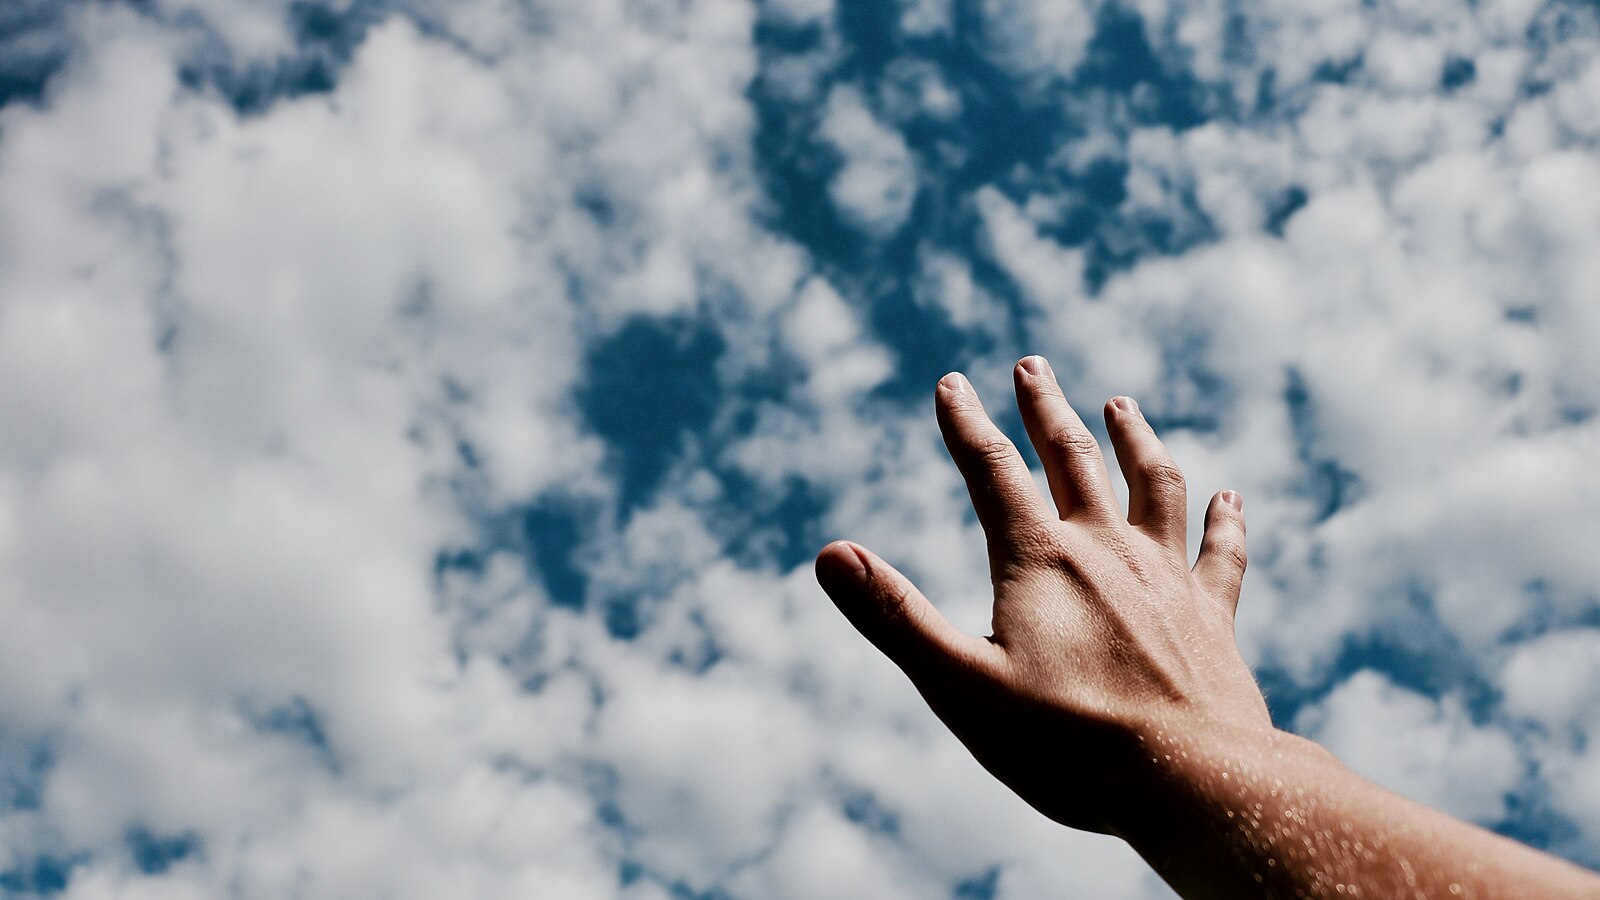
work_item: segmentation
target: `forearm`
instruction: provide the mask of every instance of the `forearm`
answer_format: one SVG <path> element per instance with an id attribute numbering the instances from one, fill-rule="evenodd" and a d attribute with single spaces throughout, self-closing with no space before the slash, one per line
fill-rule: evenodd
<path id="1" fill-rule="evenodd" d="M 1501 897 L 1600 898 L 1600 876 L 1389 792 L 1350 771 L 1319 745 L 1282 731 L 1253 736 L 1212 732 L 1200 738 L 1177 739 L 1152 733 L 1145 741 L 1156 799 L 1123 834 L 1132 845 L 1179 893 L 1188 898 L 1241 897 L 1497 898 Z"/>

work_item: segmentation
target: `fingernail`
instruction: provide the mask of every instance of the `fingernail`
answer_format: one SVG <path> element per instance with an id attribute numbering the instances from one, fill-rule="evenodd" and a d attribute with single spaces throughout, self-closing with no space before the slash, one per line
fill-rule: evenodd
<path id="1" fill-rule="evenodd" d="M 1231 506 L 1237 511 L 1242 511 L 1243 503 L 1242 496 L 1233 490 L 1222 491 L 1221 495 L 1224 502 Z"/>
<path id="2" fill-rule="evenodd" d="M 847 541 L 838 541 L 826 547 L 817 559 L 816 572 L 820 585 L 831 593 L 831 586 L 846 586 L 864 581 L 866 577 L 866 568 L 860 553 Z"/>
<path id="3" fill-rule="evenodd" d="M 1038 355 L 1030 355 L 1020 360 L 1020 365 L 1030 376 L 1043 379 L 1051 377 L 1052 371 L 1047 360 L 1043 357 Z"/>
<path id="4" fill-rule="evenodd" d="M 970 391 L 970 386 L 964 376 L 958 372 L 951 372 L 943 377 L 939 383 L 942 387 L 955 393 L 965 393 Z"/>
<path id="5" fill-rule="evenodd" d="M 1133 414 L 1139 414 L 1139 409 L 1137 404 L 1132 398 L 1124 396 L 1120 396 L 1113 399 L 1113 405 L 1123 412 Z"/>

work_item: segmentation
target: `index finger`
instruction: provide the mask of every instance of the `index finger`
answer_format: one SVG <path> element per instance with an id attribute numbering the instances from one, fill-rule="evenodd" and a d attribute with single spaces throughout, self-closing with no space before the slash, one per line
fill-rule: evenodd
<path id="1" fill-rule="evenodd" d="M 1035 483 L 1016 447 L 988 417 L 970 383 L 958 373 L 951 373 L 942 378 L 936 390 L 937 417 L 946 445 L 965 481 L 977 516 L 988 538 L 992 557 L 998 552 L 1007 553 L 1039 533 L 1040 527 L 1046 520 L 1043 502 Z"/>

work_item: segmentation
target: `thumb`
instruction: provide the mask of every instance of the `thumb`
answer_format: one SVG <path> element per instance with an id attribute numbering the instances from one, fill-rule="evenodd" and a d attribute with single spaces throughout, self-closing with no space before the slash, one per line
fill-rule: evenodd
<path id="1" fill-rule="evenodd" d="M 968 668 L 981 667 L 996 649 L 991 643 L 969 636 L 954 627 L 904 575 L 863 547 L 848 541 L 836 541 L 822 550 L 815 563 L 818 581 L 839 609 L 859 632 L 914 680 L 951 667 Z"/>

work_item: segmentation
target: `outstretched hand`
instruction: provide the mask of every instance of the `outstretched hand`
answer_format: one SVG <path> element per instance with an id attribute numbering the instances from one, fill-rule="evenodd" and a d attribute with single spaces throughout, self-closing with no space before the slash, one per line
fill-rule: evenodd
<path id="1" fill-rule="evenodd" d="M 1188 565 L 1185 479 L 1132 400 L 1118 397 L 1105 406 L 1106 426 L 1130 492 L 1126 517 L 1118 507 L 1098 444 L 1066 401 L 1046 361 L 1029 356 L 1014 371 L 1023 422 L 1046 471 L 1056 513 L 1051 513 L 1014 445 L 991 423 L 969 383 L 957 373 L 946 376 L 936 390 L 939 424 L 986 534 L 994 593 L 992 635 L 979 639 L 955 629 L 903 574 L 856 543 L 836 542 L 817 559 L 818 580 L 855 627 L 905 671 L 933 709 L 985 767 L 1040 811 L 1065 825 L 1122 836 L 1178 891 L 1188 897 L 1404 897 L 1409 898 L 1600 897 L 1600 876 L 1409 800 L 1359 777 L 1311 741 L 1273 729 L 1265 702 L 1233 639 L 1233 619 L 1245 566 L 1243 503 L 1227 490 L 1210 498 L 1198 560 Z"/>
<path id="2" fill-rule="evenodd" d="M 1122 835 L 1148 780 L 1145 772 L 1166 735 L 1213 728 L 1271 731 L 1268 709 L 1233 640 L 1233 621 L 1246 561 L 1242 500 L 1230 490 L 1211 497 L 1197 563 L 1188 565 L 1186 486 L 1181 472 L 1132 399 L 1120 397 L 1105 404 L 1106 427 L 1130 491 L 1128 514 L 1121 513 L 1097 441 L 1068 403 L 1043 357 L 1024 358 L 1014 370 L 1018 406 L 1048 479 L 1054 512 L 1040 494 L 1016 446 L 990 421 L 971 385 L 959 374 L 947 375 L 936 388 L 937 416 L 947 446 L 963 476 L 987 539 L 994 597 L 991 637 L 970 637 L 952 626 L 904 575 L 860 545 L 841 541 L 824 548 L 817 562 L 820 583 L 857 629 L 905 671 L 933 709 L 985 767 L 1043 813 L 1073 827 Z"/>

